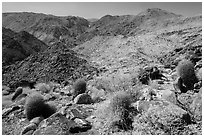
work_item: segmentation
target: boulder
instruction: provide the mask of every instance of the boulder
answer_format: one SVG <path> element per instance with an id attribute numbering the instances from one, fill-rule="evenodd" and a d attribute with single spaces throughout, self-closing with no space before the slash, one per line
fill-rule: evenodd
<path id="1" fill-rule="evenodd" d="M 134 127 L 133 130 L 139 132 L 137 133 L 146 134 L 179 134 L 178 132 L 186 125 L 187 125 L 192 122 L 191 121 L 189 114 L 186 111 L 170 102 L 163 100 L 159 100 L 155 101 L 151 101 L 139 104 L 138 108 L 143 109 L 143 111 L 142 113 L 137 115 L 134 119 L 133 126 Z"/>
<path id="2" fill-rule="evenodd" d="M 60 113 L 56 113 L 54 114 L 48 118 L 44 120 L 40 123 L 38 129 L 32 134 L 37 135 L 67 135 L 72 134 L 69 131 L 71 127 L 72 127 L 77 124 L 73 121 L 68 119 L 63 115 Z"/>
<path id="3" fill-rule="evenodd" d="M 44 120 L 40 123 L 38 129 L 32 134 L 37 135 L 71 135 L 76 134 L 81 132 L 85 132 L 90 129 L 91 129 L 92 126 L 91 126 L 90 122 L 89 122 L 84 119 L 76 118 L 73 120 L 68 119 L 68 118 L 60 113 L 55 113 L 50 117 Z"/>
<path id="4" fill-rule="evenodd" d="M 174 104 L 177 104 L 177 101 L 176 96 L 174 92 L 168 89 L 164 90 L 160 90 L 159 92 L 161 96 L 161 98 L 166 100 Z"/>

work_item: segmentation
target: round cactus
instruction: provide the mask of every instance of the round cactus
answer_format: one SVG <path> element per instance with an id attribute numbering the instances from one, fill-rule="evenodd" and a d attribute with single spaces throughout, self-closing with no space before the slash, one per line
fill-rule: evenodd
<path id="1" fill-rule="evenodd" d="M 79 94 L 85 93 L 86 89 L 86 84 L 85 80 L 81 79 L 79 79 L 74 83 L 73 88 L 74 92 L 74 96 L 77 96 Z"/>
<path id="2" fill-rule="evenodd" d="M 26 100 L 25 107 L 25 113 L 28 120 L 30 120 L 36 117 L 40 117 L 41 116 L 45 118 L 46 118 L 53 114 L 54 112 L 55 114 L 56 109 L 52 106 L 51 106 L 48 104 L 46 104 L 44 98 L 40 93 L 35 92 L 31 94 L 30 94 Z"/>
<path id="3" fill-rule="evenodd" d="M 198 80 L 196 76 L 194 68 L 194 64 L 191 61 L 187 60 L 183 60 L 179 62 L 177 68 L 177 72 L 179 77 L 180 76 L 182 80 L 184 85 L 189 89 L 193 89 L 195 83 L 199 81 Z"/>
<path id="4" fill-rule="evenodd" d="M 13 94 L 12 100 L 15 100 L 21 93 L 22 95 L 23 89 L 22 87 L 18 87 L 15 91 L 14 96 Z"/>
<path id="5" fill-rule="evenodd" d="M 50 116 L 56 112 L 57 110 L 54 103 L 45 103 L 44 106 L 44 111 L 42 111 L 42 115 L 45 119 L 46 118 Z"/>
<path id="6" fill-rule="evenodd" d="M 194 68 L 194 64 L 191 61 L 187 60 L 183 60 L 179 62 L 177 68 L 177 73 L 179 77 L 181 77 L 182 80 L 184 85 L 190 90 L 191 89 L 193 89 L 194 85 L 194 84 L 198 82 L 198 80 L 196 76 Z"/>

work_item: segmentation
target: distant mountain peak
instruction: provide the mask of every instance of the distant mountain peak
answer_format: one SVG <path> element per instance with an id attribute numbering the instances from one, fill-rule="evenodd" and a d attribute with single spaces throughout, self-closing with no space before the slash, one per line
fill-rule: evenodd
<path id="1" fill-rule="evenodd" d="M 139 13 L 138 16 L 146 16 L 157 17 L 166 16 L 171 17 L 169 16 L 173 17 L 177 17 L 182 16 L 177 14 L 158 8 L 149 8 L 144 11 Z"/>

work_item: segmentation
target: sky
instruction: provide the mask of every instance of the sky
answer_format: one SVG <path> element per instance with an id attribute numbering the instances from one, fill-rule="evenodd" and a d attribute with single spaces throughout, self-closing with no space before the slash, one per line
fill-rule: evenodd
<path id="1" fill-rule="evenodd" d="M 200 2 L 3 2 L 2 5 L 2 11 L 3 13 L 8 12 L 32 12 L 39 13 L 50 14 L 58 16 L 69 16 L 69 15 L 82 17 L 87 19 L 94 18 L 100 18 L 105 15 L 109 14 L 110 15 L 136 15 L 141 12 L 146 10 L 148 8 L 159 8 L 178 14 L 186 16 L 190 16 L 201 15 L 202 13 L 202 3 Z"/>

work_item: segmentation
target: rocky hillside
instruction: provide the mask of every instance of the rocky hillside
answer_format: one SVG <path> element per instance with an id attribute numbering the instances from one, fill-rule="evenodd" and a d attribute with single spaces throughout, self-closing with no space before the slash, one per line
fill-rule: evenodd
<path id="1" fill-rule="evenodd" d="M 89 63 L 84 59 L 80 58 L 77 54 L 60 43 L 56 43 L 51 47 L 47 48 L 44 52 L 41 52 L 31 55 L 22 61 L 16 63 L 12 65 L 6 66 L 2 68 L 2 81 L 4 85 L 7 85 L 11 87 L 15 87 L 16 84 L 21 81 L 24 80 L 30 81 L 45 82 L 51 81 L 60 83 L 64 81 L 72 81 L 78 78 L 82 78 L 83 76 L 87 76 L 87 78 L 93 76 L 97 69 L 96 69 L 89 65 Z"/>
<path id="2" fill-rule="evenodd" d="M 70 44 L 69 41 L 74 41 L 74 38 L 85 31 L 89 24 L 89 22 L 83 18 L 71 16 L 61 17 L 54 16 L 52 15 L 40 14 L 34 13 L 22 12 L 20 13 L 3 13 L 2 16 L 2 26 L 6 28 L 10 28 L 12 30 L 17 32 L 22 31 L 26 31 L 33 35 L 44 42 L 49 45 L 60 40 L 61 41 L 62 41 L 66 44 Z"/>
<path id="3" fill-rule="evenodd" d="M 76 52 L 80 53 L 89 59 L 92 63 L 97 65 L 99 67 L 106 67 L 110 72 L 123 70 L 124 71 L 131 71 L 136 68 L 145 66 L 149 64 L 161 64 L 174 68 L 180 60 L 185 59 L 183 58 L 194 60 L 193 62 L 195 63 L 201 60 L 202 42 L 202 16 L 197 16 L 195 17 L 184 17 L 165 19 L 158 20 L 154 25 L 148 25 L 152 20 L 157 21 L 153 18 L 150 20 L 145 21 L 146 27 L 143 25 L 137 28 L 146 30 L 139 34 L 137 32 L 141 31 L 137 31 L 131 35 L 124 35 L 121 33 L 116 34 L 116 36 L 112 35 L 99 35 L 92 33 L 87 32 L 87 41 L 74 48 Z M 129 27 L 112 27 L 119 29 L 129 29 Z M 111 30 L 106 28 L 98 32 L 101 32 Z M 101 28 L 107 25 L 100 25 Z M 107 16 L 103 17 L 106 18 Z M 131 29 L 134 30 L 135 28 Z M 93 30 L 96 31 L 96 29 Z"/>
<path id="4" fill-rule="evenodd" d="M 30 55 L 41 51 L 44 51 L 48 46 L 44 43 L 36 38 L 32 35 L 27 32 L 23 31 L 21 31 L 17 33 L 9 29 L 7 29 L 3 27 L 2 30 L 2 65 L 4 66 L 12 64 L 16 62 L 16 61 L 20 61 L 24 59 Z"/>

